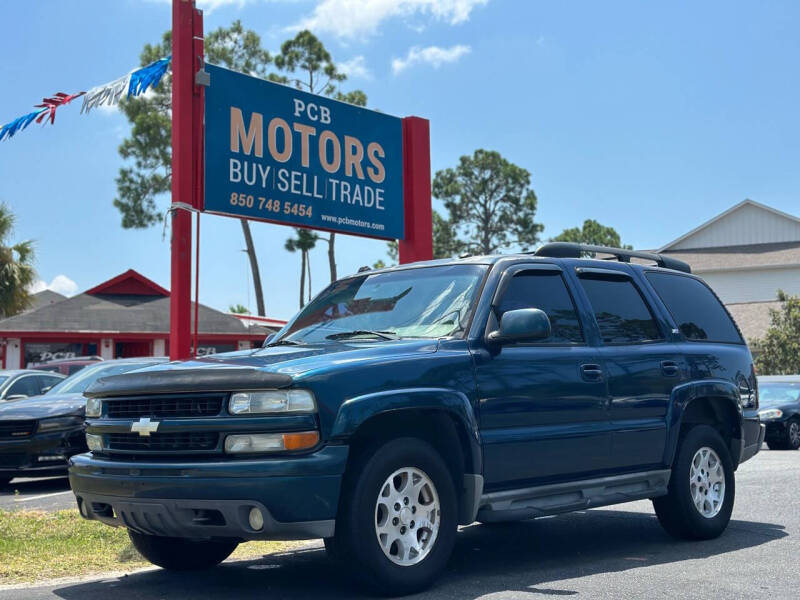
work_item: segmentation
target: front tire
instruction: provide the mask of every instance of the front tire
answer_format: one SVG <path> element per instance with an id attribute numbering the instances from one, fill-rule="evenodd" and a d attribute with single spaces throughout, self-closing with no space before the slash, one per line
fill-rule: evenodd
<path id="1" fill-rule="evenodd" d="M 453 478 L 445 462 L 434 448 L 424 440 L 413 438 L 399 438 L 371 451 L 362 453 L 348 471 L 336 528 L 335 550 L 332 554 L 347 557 L 348 564 L 354 567 L 354 574 L 370 587 L 383 594 L 396 596 L 413 593 L 428 587 L 444 568 L 452 552 L 457 528 L 457 502 Z"/>
<path id="2" fill-rule="evenodd" d="M 735 479 L 730 453 L 719 433 L 708 425 L 697 425 L 682 436 L 673 467 L 667 495 L 654 499 L 653 504 L 659 521 L 664 529 L 675 538 L 690 540 L 706 540 L 718 537 L 727 527 L 733 509 L 735 494 Z"/>
<path id="3" fill-rule="evenodd" d="M 238 546 L 238 542 L 196 541 L 180 538 L 165 537 L 142 534 L 127 530 L 134 548 L 147 560 L 153 564 L 168 570 L 180 571 L 203 570 L 211 568 L 225 560 Z"/>
<path id="4" fill-rule="evenodd" d="M 785 448 L 789 450 L 797 450 L 800 446 L 800 420 L 796 419 L 792 419 L 787 425 L 786 430 Z"/>

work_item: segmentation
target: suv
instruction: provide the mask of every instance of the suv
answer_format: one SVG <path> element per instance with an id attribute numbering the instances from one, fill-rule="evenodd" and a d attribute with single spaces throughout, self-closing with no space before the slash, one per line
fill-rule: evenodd
<path id="1" fill-rule="evenodd" d="M 407 594 L 424 588 L 444 569 L 453 548 L 458 525 L 525 519 L 650 498 L 663 528 L 679 539 L 710 539 L 722 534 L 732 516 L 737 466 L 757 453 L 765 435 L 758 417 L 757 383 L 750 353 L 738 329 L 714 293 L 681 262 L 663 255 L 553 242 L 530 254 L 431 261 L 360 273 L 331 283 L 264 348 L 157 366 L 140 372 L 100 380 L 89 389 L 87 442 L 91 452 L 71 459 L 70 481 L 83 517 L 127 528 L 134 545 L 150 562 L 168 569 L 206 569 L 224 560 L 242 540 L 323 538 L 328 554 L 356 569 L 359 577 L 386 594 Z M 602 251 L 617 261 L 584 258 Z M 629 264 L 631 257 L 658 265 Z"/>

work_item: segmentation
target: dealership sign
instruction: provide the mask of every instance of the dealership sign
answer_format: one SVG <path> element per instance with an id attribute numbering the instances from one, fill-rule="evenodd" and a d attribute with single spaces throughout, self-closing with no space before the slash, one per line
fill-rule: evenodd
<path id="1" fill-rule="evenodd" d="M 206 65 L 211 81 L 205 92 L 205 211 L 299 226 L 388 239 L 404 239 L 403 150 L 403 125 L 401 119 L 218 67 Z"/>

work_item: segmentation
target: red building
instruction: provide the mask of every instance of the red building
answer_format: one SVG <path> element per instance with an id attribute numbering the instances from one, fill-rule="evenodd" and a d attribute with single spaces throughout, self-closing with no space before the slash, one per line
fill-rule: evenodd
<path id="1" fill-rule="evenodd" d="M 129 270 L 76 296 L 60 299 L 48 295 L 47 302 L 35 302 L 32 310 L 0 321 L 0 367 L 8 369 L 23 368 L 32 363 L 61 358 L 95 355 L 107 359 L 169 355 L 169 291 L 133 270 Z M 200 304 L 198 308 L 198 356 L 260 346 L 266 335 L 281 328 L 285 321 L 225 313 Z M 192 311 L 192 331 L 194 331 L 194 305 Z"/>

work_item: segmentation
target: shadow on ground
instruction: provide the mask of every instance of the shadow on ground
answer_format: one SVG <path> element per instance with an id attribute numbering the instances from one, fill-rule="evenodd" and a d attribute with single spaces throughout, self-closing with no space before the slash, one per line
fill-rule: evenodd
<path id="1" fill-rule="evenodd" d="M 617 511 L 594 510 L 548 519 L 496 525 L 474 525 L 459 532 L 456 548 L 447 571 L 432 589 L 418 596 L 422 598 L 476 598 L 497 592 L 517 590 L 545 595 L 568 596 L 576 594 L 574 590 L 560 588 L 556 582 L 601 573 L 611 573 L 655 565 L 711 557 L 765 544 L 788 535 L 782 525 L 758 522 L 732 521 L 726 533 L 717 540 L 690 543 L 676 541 L 665 534 L 652 514 Z M 197 600 L 227 597 L 246 599 L 267 597 L 292 599 L 365 597 L 364 592 L 343 570 L 327 559 L 324 550 L 317 548 L 263 557 L 259 560 L 225 564 L 211 571 L 191 574 L 169 573 L 159 570 L 114 579 L 61 586 L 52 592 L 65 600 L 126 599 L 146 600 L 180 596 Z"/>

